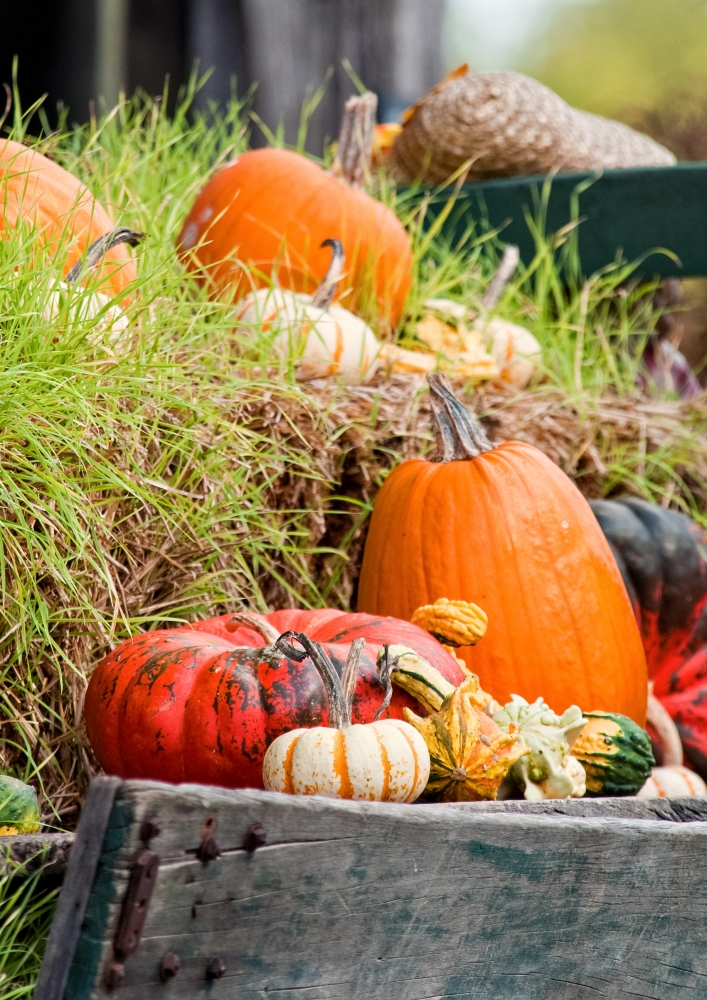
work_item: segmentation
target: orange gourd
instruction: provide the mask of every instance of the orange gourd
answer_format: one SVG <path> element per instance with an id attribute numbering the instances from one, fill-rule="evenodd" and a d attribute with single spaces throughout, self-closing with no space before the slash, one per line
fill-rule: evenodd
<path id="1" fill-rule="evenodd" d="M 641 639 L 617 565 L 590 507 L 568 477 L 536 447 L 516 441 L 492 446 L 475 419 L 454 396 L 445 375 L 429 375 L 439 452 L 438 461 L 414 459 L 403 462 L 387 478 L 376 501 L 365 551 L 359 587 L 358 611 L 410 619 L 417 608 L 443 597 L 479 604 L 488 615 L 488 630 L 483 643 L 460 651 L 470 669 L 479 677 L 483 688 L 504 704 L 514 692 L 531 702 L 541 696 L 559 714 L 572 704 L 627 715 L 643 726 L 646 718 L 647 672 Z"/>
<path id="2" fill-rule="evenodd" d="M 65 275 L 80 260 L 90 245 L 114 229 L 114 222 L 102 206 L 76 177 L 37 151 L 11 140 L 0 140 L 0 235 L 13 229 L 22 221 L 28 225 L 37 227 L 41 244 L 52 250 L 67 246 L 66 258 L 61 265 Z M 136 277 L 135 266 L 125 242 L 112 247 L 106 254 L 100 271 L 111 293 L 119 296 Z"/>
<path id="3" fill-rule="evenodd" d="M 262 288 L 273 280 L 292 291 L 308 293 L 318 288 L 329 266 L 330 255 L 323 243 L 334 236 L 343 244 L 348 268 L 339 285 L 341 304 L 354 313 L 374 302 L 377 318 L 385 326 L 398 324 L 411 282 L 412 253 L 407 232 L 392 211 L 364 191 L 347 184 L 302 155 L 287 150 L 270 148 L 246 152 L 218 170 L 196 199 L 177 241 L 188 267 L 208 277 L 217 292 L 229 291 L 235 301 L 251 290 L 253 283 Z M 248 274 L 243 265 L 255 269 Z"/>

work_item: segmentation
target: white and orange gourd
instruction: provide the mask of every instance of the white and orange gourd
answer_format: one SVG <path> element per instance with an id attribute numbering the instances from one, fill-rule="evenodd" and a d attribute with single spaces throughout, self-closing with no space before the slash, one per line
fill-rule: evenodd
<path id="1" fill-rule="evenodd" d="M 381 346 L 372 330 L 362 319 L 343 307 L 331 304 L 345 263 L 343 247 L 339 240 L 331 239 L 322 244 L 332 247 L 332 265 L 314 296 L 274 286 L 254 291 L 235 307 L 239 329 L 260 330 L 266 334 L 273 334 L 272 349 L 279 356 L 292 359 L 296 363 L 298 379 L 305 380 L 335 375 L 348 384 L 356 384 L 367 380 L 376 369 Z"/>
<path id="2" fill-rule="evenodd" d="M 320 726 L 309 729 L 296 729 L 277 738 L 267 750 L 263 765 L 263 781 L 267 790 L 303 795 L 318 795 L 329 798 L 398 802 L 414 802 L 424 790 L 430 774 L 430 756 L 423 737 L 408 723 L 393 719 L 381 720 L 365 725 L 351 725 L 351 705 L 365 639 L 354 640 L 341 680 L 322 646 L 300 633 L 285 633 L 278 641 L 281 651 L 291 658 L 300 659 L 310 656 L 323 681 L 329 701 L 329 727 Z M 298 650 L 286 641 L 293 636 L 304 650 Z"/>

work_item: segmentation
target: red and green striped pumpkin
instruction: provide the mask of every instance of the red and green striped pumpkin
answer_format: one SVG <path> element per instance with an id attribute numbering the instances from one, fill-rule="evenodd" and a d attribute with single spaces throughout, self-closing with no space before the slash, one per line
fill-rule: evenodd
<path id="1" fill-rule="evenodd" d="M 591 506 L 612 548 L 631 599 L 642 636 L 653 691 L 678 726 L 686 758 L 702 776 L 707 778 L 707 542 L 700 527 L 683 514 L 632 497 L 618 501 L 592 501 Z"/>
<path id="2" fill-rule="evenodd" d="M 322 681 L 309 658 L 299 663 L 263 646 L 290 629 L 322 643 L 340 674 L 352 641 L 360 636 L 367 640 L 353 702 L 353 723 L 371 723 L 386 693 L 379 684 L 375 656 L 386 643 L 410 646 L 456 686 L 463 680 L 459 665 L 438 641 L 417 626 L 395 619 L 326 609 L 313 611 L 282 611 L 249 617 L 262 631 L 260 635 L 253 628 L 239 627 L 237 616 L 229 615 L 173 629 L 143 633 L 122 643 L 99 664 L 88 686 L 84 715 L 91 745 L 101 767 L 109 774 L 174 782 L 193 782 L 231 787 L 262 787 L 263 756 L 271 742 L 286 731 L 328 725 L 328 705 Z M 416 700 L 396 688 L 385 717 L 402 719 L 403 707 L 416 708 Z"/>

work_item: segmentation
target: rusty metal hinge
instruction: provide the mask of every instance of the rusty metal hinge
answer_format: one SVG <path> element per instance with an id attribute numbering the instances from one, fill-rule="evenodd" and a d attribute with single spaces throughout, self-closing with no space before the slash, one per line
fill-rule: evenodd
<path id="1" fill-rule="evenodd" d="M 110 989 L 120 985 L 125 974 L 124 962 L 139 946 L 143 929 L 155 883 L 160 860 L 158 855 L 146 847 L 140 851 L 132 865 L 127 891 L 123 904 L 114 941 L 113 958 L 107 965 L 105 975 L 105 984 Z"/>

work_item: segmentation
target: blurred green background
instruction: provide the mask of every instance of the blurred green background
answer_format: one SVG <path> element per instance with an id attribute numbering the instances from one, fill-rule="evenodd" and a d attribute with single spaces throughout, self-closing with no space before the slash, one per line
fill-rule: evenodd
<path id="1" fill-rule="evenodd" d="M 673 150 L 680 159 L 707 160 L 707 0 L 501 0 L 448 0 L 446 34 L 446 61 L 449 67 L 468 60 L 473 69 L 517 69 L 541 80 L 575 106 L 624 121 L 649 133 Z"/>

